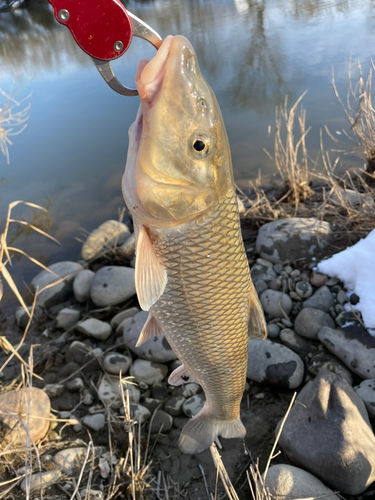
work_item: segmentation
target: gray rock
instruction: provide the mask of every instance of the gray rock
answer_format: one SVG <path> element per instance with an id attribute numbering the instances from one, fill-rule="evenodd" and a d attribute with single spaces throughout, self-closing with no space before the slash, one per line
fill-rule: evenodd
<path id="1" fill-rule="evenodd" d="M 295 321 L 295 329 L 298 334 L 306 338 L 313 339 L 317 339 L 318 332 L 323 326 L 327 326 L 331 328 L 335 328 L 335 322 L 329 314 L 327 314 L 321 310 L 310 307 L 304 307 L 298 315 Z"/>
<path id="2" fill-rule="evenodd" d="M 78 303 L 86 302 L 90 297 L 90 289 L 92 280 L 95 274 L 92 270 L 84 269 L 75 276 L 73 284 L 73 292 L 76 299 Z"/>
<path id="3" fill-rule="evenodd" d="M 268 338 L 276 338 L 279 336 L 280 328 L 278 325 L 274 324 L 268 324 L 267 327 L 267 334 Z"/>
<path id="4" fill-rule="evenodd" d="M 41 290 L 45 287 L 62 279 L 65 278 L 65 280 L 44 290 L 43 292 L 39 293 L 36 304 L 42 307 L 48 308 L 54 305 L 58 304 L 67 300 L 72 290 L 73 281 L 76 274 L 84 268 L 81 265 L 75 262 L 63 261 L 51 265 L 48 268 L 51 272 L 44 270 L 36 275 L 31 282 L 31 287 L 32 291 Z"/>
<path id="5" fill-rule="evenodd" d="M 141 424 L 146 421 L 151 417 L 151 413 L 149 409 L 139 404 L 134 404 L 134 403 L 130 405 L 130 414 L 131 418 L 140 424 Z"/>
<path id="6" fill-rule="evenodd" d="M 182 407 L 186 400 L 184 397 L 180 396 L 174 396 L 170 398 L 167 401 L 164 406 L 164 410 L 168 413 L 173 417 L 180 415 L 183 412 Z"/>
<path id="7" fill-rule="evenodd" d="M 30 317 L 29 315 L 22 306 L 21 306 L 16 309 L 14 314 L 17 325 L 22 329 L 24 329 L 27 325 Z M 38 321 L 42 316 L 42 309 L 37 306 L 34 308 L 34 312 L 33 319 Z M 32 310 L 32 306 L 30 306 L 27 309 L 31 315 Z"/>
<path id="8" fill-rule="evenodd" d="M 319 309 L 327 313 L 330 307 L 334 304 L 334 300 L 331 292 L 327 286 L 323 285 L 323 286 L 319 288 L 316 292 L 303 303 L 303 307 L 308 307 L 312 308 Z"/>
<path id="9" fill-rule="evenodd" d="M 37 473 L 33 474 L 27 478 L 26 478 L 21 482 L 20 487 L 25 494 L 29 485 L 29 492 L 43 489 L 48 487 L 58 482 L 61 476 L 61 470 L 54 470 L 47 472 L 41 473 Z"/>
<path id="10" fill-rule="evenodd" d="M 365 379 L 375 378 L 375 338 L 370 335 L 366 330 L 361 327 L 353 325 L 340 330 L 324 327 L 319 331 L 318 336 L 319 340 L 334 354 L 352 371 Z"/>
<path id="11" fill-rule="evenodd" d="M 344 303 L 348 302 L 348 299 L 345 292 L 342 290 L 340 290 L 337 294 L 337 300 L 340 304 L 344 304 Z"/>
<path id="12" fill-rule="evenodd" d="M 351 373 L 337 358 L 327 351 L 322 351 L 324 352 L 319 352 L 313 356 L 311 358 L 307 364 L 307 368 L 309 372 L 315 376 L 324 371 L 328 371 L 340 376 L 347 381 L 351 387 L 353 383 L 353 378 Z"/>
<path id="13" fill-rule="evenodd" d="M 282 464 L 271 466 L 268 470 L 264 483 L 265 487 L 269 490 L 270 497 L 273 500 L 312 499 L 311 500 L 323 497 L 326 500 L 338 500 L 339 497 L 334 494 L 332 490 L 327 487 L 318 479 L 306 471 L 290 465 Z M 259 479 L 258 484 L 259 491 L 262 491 L 263 485 Z"/>
<path id="14" fill-rule="evenodd" d="M 104 357 L 103 363 L 103 367 L 107 373 L 115 375 L 122 373 L 122 375 L 126 374 L 130 367 L 131 363 L 131 358 L 128 356 L 114 352 L 111 352 Z"/>
<path id="15" fill-rule="evenodd" d="M 182 407 L 184 414 L 189 417 L 192 417 L 198 414 L 202 409 L 206 401 L 205 396 L 203 392 L 200 393 L 193 396 L 192 396 L 185 400 Z"/>
<path id="16" fill-rule="evenodd" d="M 141 402 L 143 406 L 149 410 L 152 415 L 156 409 L 160 409 L 162 405 L 162 401 L 158 399 L 147 397 L 142 397 L 142 398 Z"/>
<path id="17" fill-rule="evenodd" d="M 115 306 L 116 305 L 124 302 L 136 294 L 135 285 L 135 271 L 131 268 L 120 266 L 107 266 L 100 269 L 96 272 L 91 284 L 90 292 L 91 298 L 95 305 L 99 307 Z"/>
<path id="18" fill-rule="evenodd" d="M 77 331 L 81 332 L 90 337 L 100 340 L 104 341 L 111 335 L 112 331 L 111 326 L 107 323 L 94 318 L 89 318 L 79 323 L 76 327 Z"/>
<path id="19" fill-rule="evenodd" d="M 276 279 L 277 276 L 274 270 L 267 265 L 262 265 L 257 263 L 251 267 L 251 275 L 254 285 L 257 281 L 262 280 L 267 283 L 268 282 L 274 279 Z"/>
<path id="20" fill-rule="evenodd" d="M 136 354 L 140 358 L 163 363 L 175 360 L 177 357 L 174 353 L 167 340 L 164 336 L 157 336 L 145 342 L 140 347 L 135 347 L 142 329 L 148 317 L 148 312 L 141 311 L 134 316 L 131 321 L 126 320 L 120 324 L 117 330 L 117 334 L 122 334 L 123 341 L 130 350 Z"/>
<path id="21" fill-rule="evenodd" d="M 143 382 L 149 385 L 151 385 L 156 382 L 160 382 L 167 376 L 168 372 L 168 367 L 165 365 L 159 363 L 155 363 L 148 360 L 136 359 L 133 364 L 130 370 L 130 373 L 134 378 L 136 382 Z"/>
<path id="22" fill-rule="evenodd" d="M 56 318 L 56 325 L 55 325 L 57 329 L 61 329 L 65 331 L 72 327 L 79 321 L 80 315 L 80 311 L 74 310 L 76 309 L 67 308 L 63 308 L 58 314 Z"/>
<path id="23" fill-rule="evenodd" d="M 172 416 L 162 410 L 158 410 L 155 414 L 150 429 L 151 433 L 165 432 L 171 429 L 171 428 L 173 424 L 173 420 Z"/>
<path id="24" fill-rule="evenodd" d="M 336 318 L 335 319 L 336 322 L 338 326 L 343 327 L 348 324 L 352 324 L 354 323 L 359 326 L 358 316 L 353 312 L 351 311 L 347 311 L 343 310 L 345 311 L 340 312 Z"/>
<path id="25" fill-rule="evenodd" d="M 102 378 L 99 385 L 98 390 L 98 396 L 101 401 L 105 406 L 109 406 L 114 409 L 118 409 L 123 406 L 122 395 L 119 377 L 107 375 L 106 373 Z M 138 387 L 133 384 L 122 381 L 124 396 L 126 393 L 126 389 L 129 393 L 129 399 L 131 403 L 138 403 L 140 399 L 140 391 Z"/>
<path id="26" fill-rule="evenodd" d="M 278 278 L 270 280 L 268 284 L 270 289 L 275 290 L 279 290 L 282 286 L 282 281 L 279 279 Z"/>
<path id="27" fill-rule="evenodd" d="M 247 377 L 258 382 L 264 382 L 281 387 L 290 388 L 296 388 L 301 384 L 304 374 L 304 365 L 301 359 L 297 354 L 286 347 L 268 340 L 262 340 L 255 338 L 251 338 L 248 344 L 249 349 L 248 358 Z"/>
<path id="28" fill-rule="evenodd" d="M 87 452 L 87 447 L 73 447 L 75 448 L 70 448 L 59 451 L 54 455 L 53 461 L 66 475 L 71 476 L 75 473 L 79 472 L 84 462 Z M 93 451 L 96 457 L 100 456 L 105 451 L 105 447 L 94 447 Z"/>
<path id="29" fill-rule="evenodd" d="M 375 419 L 375 379 L 369 379 L 363 381 L 360 385 L 354 388 L 355 391 L 364 403 L 370 416 Z"/>
<path id="30" fill-rule="evenodd" d="M 140 311 L 137 307 L 131 307 L 133 308 L 126 309 L 122 311 L 121 311 L 112 318 L 110 322 L 111 326 L 114 331 L 116 331 L 119 325 L 126 319 L 131 318 Z"/>
<path id="31" fill-rule="evenodd" d="M 373 197 L 369 194 L 360 193 L 356 191 L 349 189 L 337 189 L 331 190 L 330 194 L 331 200 L 340 205 L 345 205 L 343 206 L 352 205 L 362 205 L 366 204 L 372 207 L 374 206 L 374 201 Z"/>
<path id="32" fill-rule="evenodd" d="M 257 289 L 258 294 L 260 294 L 264 291 L 268 289 L 266 282 L 260 279 L 261 280 L 256 281 L 255 285 L 256 291 Z"/>
<path id="33" fill-rule="evenodd" d="M 260 299 L 262 305 L 265 312 L 270 315 L 274 317 L 282 317 L 284 312 L 287 316 L 291 312 L 292 306 L 292 301 L 289 296 L 278 291 L 272 290 L 266 290 L 261 294 Z"/>
<path id="34" fill-rule="evenodd" d="M 195 383 L 187 383 L 189 384 L 184 384 L 174 389 L 172 393 L 173 396 L 181 396 L 185 398 L 186 399 L 197 394 L 202 391 L 201 387 L 199 384 Z"/>
<path id="35" fill-rule="evenodd" d="M 310 283 L 317 288 L 319 288 L 325 284 L 327 283 L 328 277 L 326 274 L 321 273 L 317 271 L 312 271 L 310 278 Z"/>
<path id="36" fill-rule="evenodd" d="M 46 384 L 43 388 L 43 389 L 50 398 L 54 398 L 58 397 L 62 395 L 64 391 L 64 385 L 62 384 L 57 384 Z"/>
<path id="37" fill-rule="evenodd" d="M 306 469 L 319 478 L 332 488 L 348 495 L 357 495 L 363 492 L 375 479 L 375 440 L 364 404 L 347 382 L 337 375 L 327 372 L 323 372 L 304 387 L 297 398 L 299 404 L 295 404 L 288 415 L 279 442 L 284 451 L 295 464 Z"/>
<path id="38" fill-rule="evenodd" d="M 295 290 L 298 295 L 302 298 L 305 299 L 309 298 L 312 294 L 313 293 L 313 289 L 311 285 L 306 281 L 301 281 L 297 283 L 296 282 Z"/>
<path id="39" fill-rule="evenodd" d="M 98 413 L 91 415 L 87 415 L 82 419 L 82 423 L 89 428 L 94 431 L 98 431 L 102 429 L 103 429 L 106 424 L 105 419 L 105 415 L 102 413 Z"/>
<path id="40" fill-rule="evenodd" d="M 280 335 L 280 339 L 283 344 L 290 349 L 298 354 L 302 359 L 306 357 L 309 353 L 316 351 L 316 348 L 309 342 L 300 336 L 291 329 L 287 328 L 281 330 Z"/>
<path id="41" fill-rule="evenodd" d="M 66 382 L 66 389 L 71 392 L 77 392 L 82 391 L 84 387 L 84 383 L 82 379 L 83 378 L 77 377 L 75 378 L 70 380 Z"/>
<path id="42" fill-rule="evenodd" d="M 319 221 L 313 218 L 289 218 L 274 221 L 263 225 L 259 230 L 256 242 L 256 251 L 264 258 L 271 262 L 276 263 L 310 257 L 314 256 L 317 250 L 325 248 L 327 244 L 331 232 L 329 223 Z"/>
<path id="43" fill-rule="evenodd" d="M 135 249 L 136 241 L 135 236 L 133 233 L 132 235 L 128 237 L 125 241 L 117 250 L 118 254 L 123 258 L 130 260 L 135 257 Z"/>
<path id="44" fill-rule="evenodd" d="M 98 256 L 104 251 L 117 245 L 122 245 L 126 239 L 130 236 L 130 231 L 126 225 L 118 221 L 112 220 L 108 220 L 92 232 L 87 239 L 82 248 L 81 255 L 84 260 L 90 260 Z"/>

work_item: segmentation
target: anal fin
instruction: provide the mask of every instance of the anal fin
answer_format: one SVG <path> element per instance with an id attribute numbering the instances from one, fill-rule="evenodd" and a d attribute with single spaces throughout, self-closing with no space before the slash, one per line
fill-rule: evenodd
<path id="1" fill-rule="evenodd" d="M 181 365 L 173 371 L 169 377 L 168 382 L 170 385 L 177 386 L 181 385 L 185 383 L 197 382 L 196 380 L 191 373 L 188 368 L 187 368 L 183 365 Z"/>
<path id="2" fill-rule="evenodd" d="M 248 301 L 249 307 L 249 312 L 248 327 L 249 337 L 255 336 L 264 340 L 267 336 L 267 325 L 265 319 L 263 310 L 257 293 L 252 283 L 250 284 L 252 285 Z"/>
<path id="3" fill-rule="evenodd" d="M 159 261 L 154 249 L 146 228 L 143 224 L 140 228 L 137 240 L 135 274 L 135 285 L 139 302 L 142 309 L 148 311 L 153 304 L 158 300 L 163 293 L 167 283 L 167 275 L 165 269 Z"/>
<path id="4" fill-rule="evenodd" d="M 165 335 L 164 334 L 158 322 L 152 315 L 153 314 L 149 314 L 148 318 L 141 332 L 136 345 L 135 347 L 139 347 L 141 345 L 146 341 L 156 336 L 163 335 Z"/>

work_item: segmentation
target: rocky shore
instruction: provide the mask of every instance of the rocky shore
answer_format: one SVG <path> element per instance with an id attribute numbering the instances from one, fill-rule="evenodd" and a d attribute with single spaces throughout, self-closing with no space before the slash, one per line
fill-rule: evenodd
<path id="1" fill-rule="evenodd" d="M 1 428 L 0 455 L 6 450 L 0 471 L 2 493 L 9 488 L 14 498 L 23 498 L 28 490 L 36 499 L 44 489 L 44 498 L 71 498 L 75 491 L 85 499 L 129 498 L 136 492 L 136 498 L 205 498 L 215 491 L 216 473 L 209 451 L 196 456 L 181 455 L 177 445 L 181 427 L 204 405 L 204 395 L 199 385 L 192 383 L 179 387 L 167 385 L 168 375 L 180 364 L 165 338 L 156 337 L 136 348 L 137 341 L 148 314 L 139 310 L 134 285 L 134 236 L 126 225 L 116 221 L 107 221 L 90 235 L 84 244 L 79 262 L 58 262 L 36 275 L 30 284 L 31 291 L 38 292 L 32 323 L 19 354 L 37 374 L 20 389 L 21 362 L 15 356 L 0 373 L 0 392 Z M 349 308 L 361 299 L 354 294 L 348 295 L 341 282 L 316 270 L 316 252 L 325 250 L 332 231 L 329 223 L 312 218 L 288 218 L 264 224 L 259 230 L 255 244 L 248 248 L 245 242 L 252 278 L 266 315 L 269 338 L 264 341 L 254 338 L 249 339 L 248 379 L 241 409 L 243 421 L 248 431 L 245 441 L 224 439 L 217 443 L 224 463 L 240 499 L 251 499 L 246 475 L 249 465 L 258 459 L 263 472 L 277 432 L 294 392 L 298 393 L 280 436 L 277 456 L 272 461 L 265 483 L 274 498 L 338 498 L 337 494 L 361 500 L 375 495 L 375 339 L 365 329 L 360 315 Z M 20 341 L 29 318 L 21 307 L 3 325 L 3 334 L 14 347 Z M 25 464 L 25 447 L 30 450 L 31 443 L 38 443 L 38 459 Z M 0 366 L 10 355 L 0 354 Z M 225 491 L 219 486 L 219 497 Z"/>

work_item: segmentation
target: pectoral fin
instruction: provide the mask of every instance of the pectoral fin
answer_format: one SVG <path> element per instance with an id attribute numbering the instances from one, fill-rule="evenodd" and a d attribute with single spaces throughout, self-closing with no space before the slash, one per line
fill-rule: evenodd
<path id="1" fill-rule="evenodd" d="M 267 327 L 266 322 L 264 317 L 264 313 L 256 291 L 252 283 L 251 293 L 250 293 L 248 302 L 249 306 L 249 314 L 248 325 L 249 337 L 255 336 L 264 339 L 267 337 Z"/>
<path id="2" fill-rule="evenodd" d="M 135 347 L 138 347 L 148 340 L 155 337 L 155 336 L 164 335 L 164 334 L 157 320 L 150 314 L 149 314 L 148 318 L 140 334 L 139 338 Z"/>
<path id="3" fill-rule="evenodd" d="M 139 231 L 137 242 L 135 272 L 135 285 L 139 302 L 142 309 L 148 311 L 153 304 L 158 300 L 163 293 L 167 283 L 167 275 L 165 269 L 160 263 L 155 253 L 153 246 L 146 228 L 142 225 Z"/>
<path id="4" fill-rule="evenodd" d="M 190 371 L 183 365 L 182 365 L 173 371 L 169 377 L 168 382 L 170 385 L 177 386 L 184 384 L 184 383 L 197 382 L 194 378 Z"/>

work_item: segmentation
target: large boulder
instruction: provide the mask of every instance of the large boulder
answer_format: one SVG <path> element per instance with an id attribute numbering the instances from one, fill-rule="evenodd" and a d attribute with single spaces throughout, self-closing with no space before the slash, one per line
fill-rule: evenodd
<path id="1" fill-rule="evenodd" d="M 274 263 L 287 261 L 291 261 L 302 258 L 310 258 L 314 256 L 316 250 L 324 248 L 327 244 L 331 232 L 329 223 L 312 218 L 289 218 L 275 221 L 265 224 L 260 228 L 256 242 L 256 251 L 264 258 Z"/>
<path id="2" fill-rule="evenodd" d="M 131 234 L 128 227 L 124 224 L 115 220 L 108 220 L 92 232 L 88 237 L 82 248 L 81 255 L 83 259 L 87 261 L 95 258 L 107 250 L 117 245 L 122 245 Z"/>
<path id="3" fill-rule="evenodd" d="M 280 437 L 279 443 L 291 461 L 315 475 L 332 488 L 348 495 L 357 495 L 363 492 L 375 479 L 375 437 L 372 431 L 365 405 L 345 380 L 336 374 L 328 372 L 322 372 L 302 389 L 286 421 Z"/>

